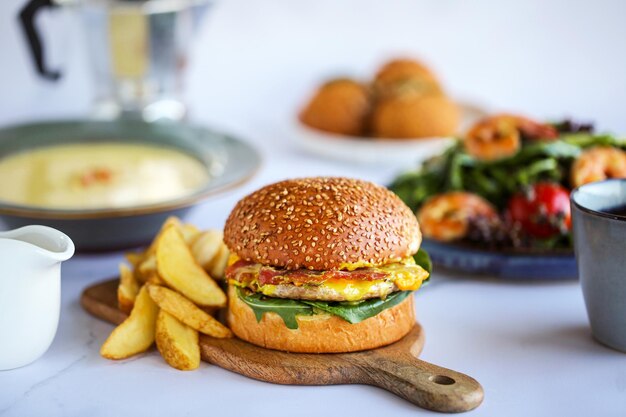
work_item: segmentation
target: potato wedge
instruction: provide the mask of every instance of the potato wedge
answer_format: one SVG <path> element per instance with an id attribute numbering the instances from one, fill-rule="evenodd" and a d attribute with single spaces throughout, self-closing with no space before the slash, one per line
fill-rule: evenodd
<path id="1" fill-rule="evenodd" d="M 126 252 L 124 256 L 125 256 L 126 260 L 130 263 L 133 268 L 136 268 L 143 260 L 145 256 L 144 252 Z"/>
<path id="2" fill-rule="evenodd" d="M 125 264 L 119 264 L 120 281 L 117 292 L 118 302 L 119 309 L 129 315 L 132 309 L 140 287 L 132 270 Z"/>
<path id="3" fill-rule="evenodd" d="M 197 306 L 192 302 L 180 294 L 165 287 L 154 285 L 149 285 L 149 292 L 151 297 L 162 310 L 170 314 L 183 323 L 192 328 L 204 334 L 218 338 L 228 338 L 233 336 L 232 331 Z"/>
<path id="4" fill-rule="evenodd" d="M 145 351 L 151 346 L 155 339 L 155 327 L 158 311 L 158 307 L 149 295 L 147 287 L 143 286 L 138 294 L 134 306 L 128 318 L 114 329 L 101 348 L 100 352 L 103 357 L 110 359 L 124 359 Z"/>
<path id="5" fill-rule="evenodd" d="M 223 233 L 218 230 L 208 230 L 200 233 L 194 242 L 191 246 L 192 253 L 199 265 L 208 271 L 211 263 L 220 250 L 223 244 Z"/>
<path id="6" fill-rule="evenodd" d="M 195 226 L 191 224 L 187 223 L 188 224 L 182 224 L 179 229 L 182 235 L 185 242 L 190 247 L 200 234 L 200 230 Z"/>
<path id="7" fill-rule="evenodd" d="M 146 280 L 146 284 L 157 285 L 165 285 L 165 284 L 156 271 L 153 272 L 153 273 L 149 275 L 148 279 Z"/>
<path id="8" fill-rule="evenodd" d="M 216 255 L 210 263 L 208 271 L 210 276 L 216 279 L 223 280 L 225 277 L 225 270 L 227 266 L 228 260 L 230 256 L 230 252 L 225 244 L 222 243 L 220 249 Z"/>
<path id="9" fill-rule="evenodd" d="M 156 254 L 158 275 L 170 287 L 176 290 L 200 306 L 213 306 L 222 307 L 226 305 L 226 297 L 223 291 L 217 284 L 196 262 L 190 250 L 184 241 L 179 231 L 173 227 L 169 227 L 160 235 L 157 245 Z"/>
<path id="10" fill-rule="evenodd" d="M 161 228 L 148 248 L 145 252 L 146 257 L 147 256 L 156 252 L 157 244 L 161 236 L 165 230 L 171 227 L 174 227 L 179 230 L 182 229 L 183 225 L 179 218 L 173 216 L 169 216 L 166 220 L 161 227 Z"/>
<path id="11" fill-rule="evenodd" d="M 143 282 L 147 282 L 147 281 L 152 275 L 156 273 L 157 269 L 156 259 L 156 255 L 153 253 L 146 256 L 144 260 L 139 264 L 137 268 L 138 274 L 141 278 Z"/>
<path id="12" fill-rule="evenodd" d="M 192 370 L 198 368 L 200 363 L 200 353 L 198 332 L 184 324 L 165 311 L 159 310 L 156 326 L 156 344 L 158 349 L 162 356 L 169 365 L 180 370 Z"/>

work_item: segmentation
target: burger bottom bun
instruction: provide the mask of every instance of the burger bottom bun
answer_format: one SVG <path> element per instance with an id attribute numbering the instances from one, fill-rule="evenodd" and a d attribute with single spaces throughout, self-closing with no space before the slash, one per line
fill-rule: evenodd
<path id="1" fill-rule="evenodd" d="M 338 353 L 360 351 L 388 345 L 404 337 L 415 326 L 414 303 L 414 296 L 409 296 L 399 304 L 359 323 L 352 324 L 336 316 L 325 314 L 297 317 L 299 328 L 294 330 L 288 329 L 280 316 L 274 313 L 266 313 L 260 322 L 257 321 L 252 309 L 239 298 L 233 285 L 229 285 L 229 306 L 227 316 L 228 324 L 237 337 L 250 343 L 266 348 L 298 353 Z"/>

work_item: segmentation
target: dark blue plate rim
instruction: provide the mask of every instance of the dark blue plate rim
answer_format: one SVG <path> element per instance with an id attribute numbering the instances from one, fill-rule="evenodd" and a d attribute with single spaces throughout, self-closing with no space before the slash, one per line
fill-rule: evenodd
<path id="1" fill-rule="evenodd" d="M 575 257 L 573 253 L 555 254 L 514 254 L 468 248 L 424 239 L 422 246 L 429 254 L 435 267 L 442 267 L 451 271 L 460 272 L 470 275 L 490 276 L 504 279 L 521 280 L 570 280 L 577 279 L 578 275 Z"/>

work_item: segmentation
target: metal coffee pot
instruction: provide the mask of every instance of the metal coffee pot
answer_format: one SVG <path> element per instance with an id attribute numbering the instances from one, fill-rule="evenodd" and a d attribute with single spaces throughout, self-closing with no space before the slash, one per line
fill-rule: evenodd
<path id="1" fill-rule="evenodd" d="M 149 121 L 164 119 L 182 120 L 188 112 L 182 97 L 185 71 L 188 61 L 188 48 L 211 0 L 31 0 L 22 10 L 19 17 L 29 45 L 36 68 L 40 76 L 51 81 L 58 80 L 62 75 L 60 71 L 49 67 L 45 61 L 44 44 L 34 22 L 36 16 L 43 8 L 68 7 L 81 14 L 91 62 L 93 67 L 96 89 L 94 112 L 96 118 L 109 118 L 122 117 L 139 118 Z"/>

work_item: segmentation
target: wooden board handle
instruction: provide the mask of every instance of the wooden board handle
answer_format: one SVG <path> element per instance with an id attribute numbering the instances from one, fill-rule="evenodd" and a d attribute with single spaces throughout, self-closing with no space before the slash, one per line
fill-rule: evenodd
<path id="1" fill-rule="evenodd" d="M 408 354 L 391 357 L 385 354 L 375 353 L 363 365 L 362 369 L 368 384 L 377 386 L 393 393 L 423 408 L 440 412 L 462 412 L 472 410 L 482 403 L 484 394 L 481 385 L 474 379 L 464 374 L 431 364 L 420 360 Z"/>

